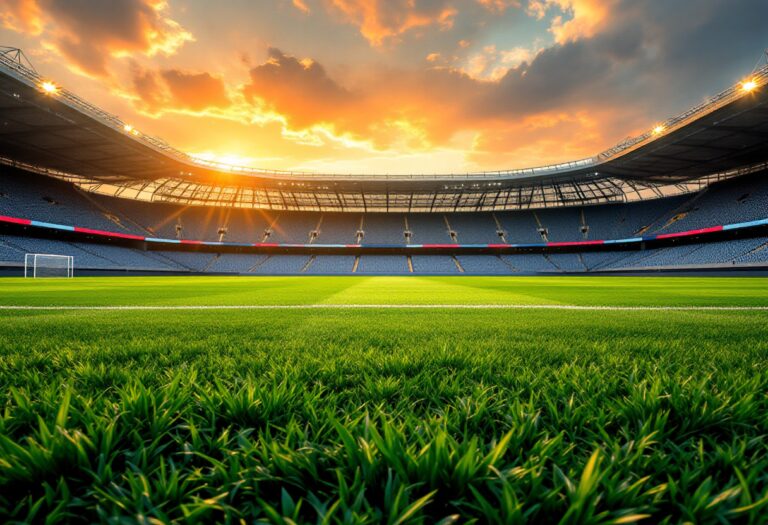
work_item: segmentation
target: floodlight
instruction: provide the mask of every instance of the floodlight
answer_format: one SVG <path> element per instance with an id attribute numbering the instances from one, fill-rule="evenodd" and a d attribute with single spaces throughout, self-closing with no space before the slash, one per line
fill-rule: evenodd
<path id="1" fill-rule="evenodd" d="M 663 125 L 658 125 L 654 127 L 652 131 L 655 135 L 661 134 L 665 129 Z"/>
<path id="2" fill-rule="evenodd" d="M 124 129 L 127 133 L 131 133 L 133 130 L 133 126 L 130 125 L 130 124 L 126 124 L 124 125 Z"/>
<path id="3" fill-rule="evenodd" d="M 54 94 L 58 91 L 58 87 L 53 83 L 49 81 L 44 81 L 40 86 L 43 91 L 47 94 Z"/>
<path id="4" fill-rule="evenodd" d="M 746 92 L 750 92 L 757 88 L 757 84 L 755 80 L 749 80 L 742 83 L 742 90 Z"/>

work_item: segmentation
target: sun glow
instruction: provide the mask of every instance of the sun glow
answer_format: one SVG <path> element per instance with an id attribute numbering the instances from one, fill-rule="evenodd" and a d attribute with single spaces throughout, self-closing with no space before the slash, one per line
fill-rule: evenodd
<path id="1" fill-rule="evenodd" d="M 742 83 L 742 90 L 746 92 L 750 92 L 757 88 L 757 82 L 754 80 L 749 80 Z"/>
<path id="2" fill-rule="evenodd" d="M 234 153 L 220 153 L 208 151 L 207 152 L 191 153 L 190 156 L 199 161 L 205 163 L 220 164 L 235 167 L 256 167 L 262 159 L 259 159 Z"/>
<path id="3" fill-rule="evenodd" d="M 44 93 L 49 94 L 53 94 L 57 93 L 59 88 L 53 83 L 49 81 L 44 81 L 40 86 Z"/>

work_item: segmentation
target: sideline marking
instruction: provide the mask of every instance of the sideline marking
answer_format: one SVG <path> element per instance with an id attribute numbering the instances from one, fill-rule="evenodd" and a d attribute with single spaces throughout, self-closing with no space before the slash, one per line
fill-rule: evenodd
<path id="1" fill-rule="evenodd" d="M 0 311 L 16 310 L 43 311 L 102 311 L 205 310 L 302 310 L 325 309 L 476 309 L 565 310 L 598 311 L 768 311 L 768 306 L 624 306 L 590 305 L 527 304 L 299 304 L 295 305 L 126 305 L 104 306 L 44 306 L 0 305 Z"/>

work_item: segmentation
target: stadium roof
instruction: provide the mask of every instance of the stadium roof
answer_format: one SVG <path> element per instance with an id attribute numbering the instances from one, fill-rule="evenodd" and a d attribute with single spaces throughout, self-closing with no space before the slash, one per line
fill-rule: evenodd
<path id="1" fill-rule="evenodd" d="M 136 199 L 200 205 L 223 205 L 282 210 L 362 211 L 470 211 L 518 209 L 633 201 L 695 191 L 711 182 L 764 168 L 768 162 L 768 65 L 756 71 L 753 75 L 692 109 L 591 158 L 544 167 L 463 174 L 364 175 L 274 171 L 223 165 L 192 158 L 156 138 L 148 136 L 38 74 L 17 48 L 0 48 L 0 162 L 69 180 L 90 191 Z"/>

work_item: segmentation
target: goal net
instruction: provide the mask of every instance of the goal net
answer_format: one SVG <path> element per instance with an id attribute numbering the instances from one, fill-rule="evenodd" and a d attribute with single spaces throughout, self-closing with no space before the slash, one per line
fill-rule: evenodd
<path id="1" fill-rule="evenodd" d="M 30 253 L 25 255 L 25 278 L 59 277 L 68 278 L 73 278 L 73 256 L 46 254 L 34 254 Z"/>

